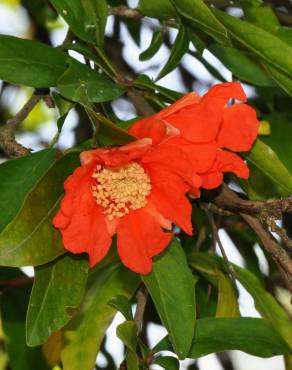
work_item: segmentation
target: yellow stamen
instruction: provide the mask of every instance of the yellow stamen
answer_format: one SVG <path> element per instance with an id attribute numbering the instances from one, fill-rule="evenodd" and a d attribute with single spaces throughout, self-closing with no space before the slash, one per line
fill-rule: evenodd
<path id="1" fill-rule="evenodd" d="M 99 164 L 92 175 L 92 177 L 96 180 L 96 184 L 92 186 L 92 193 L 96 200 L 97 204 L 101 205 L 104 209 L 104 213 L 108 218 L 110 220 L 123 217 L 131 211 L 129 210 L 135 210 L 146 206 L 147 202 L 147 197 L 150 193 L 151 189 L 150 178 L 145 172 L 142 166 L 134 162 L 119 168 L 103 168 L 103 170 Z"/>

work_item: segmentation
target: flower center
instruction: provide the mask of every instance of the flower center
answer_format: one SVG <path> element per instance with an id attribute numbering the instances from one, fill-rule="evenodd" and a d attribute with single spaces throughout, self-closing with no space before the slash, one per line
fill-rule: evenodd
<path id="1" fill-rule="evenodd" d="M 150 193 L 151 187 L 149 176 L 145 172 L 142 166 L 134 162 L 119 168 L 102 168 L 102 166 L 98 165 L 93 173 L 92 177 L 96 179 L 96 184 L 92 186 L 92 192 L 96 202 L 104 208 L 104 212 L 110 221 L 116 218 L 121 218 L 130 212 L 130 210 L 135 210 L 144 207 L 147 203 L 147 197 Z"/>

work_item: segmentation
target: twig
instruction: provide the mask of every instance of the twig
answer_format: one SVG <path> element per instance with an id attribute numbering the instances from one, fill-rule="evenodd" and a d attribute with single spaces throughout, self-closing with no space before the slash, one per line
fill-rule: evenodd
<path id="1" fill-rule="evenodd" d="M 279 219 L 282 217 L 282 213 L 288 212 L 292 211 L 292 198 L 272 199 L 265 202 L 259 201 L 251 201 L 242 199 L 235 193 L 231 190 L 224 184 L 220 189 L 220 193 L 211 199 L 210 198 L 211 202 L 215 204 L 222 209 L 227 210 L 238 213 L 239 212 L 251 215 L 259 215 L 264 213 L 268 213 L 269 215 Z"/>
<path id="2" fill-rule="evenodd" d="M 16 115 L 12 118 L 7 121 L 6 124 L 0 127 L 0 146 L 2 150 L 6 153 L 8 157 L 17 157 L 26 155 L 30 154 L 30 149 L 26 148 L 20 144 L 15 140 L 15 133 L 22 121 L 26 118 L 42 97 L 42 95 L 33 94 L 31 98 L 28 101 Z"/>
<path id="3" fill-rule="evenodd" d="M 137 296 L 136 294 L 137 300 L 137 305 L 134 317 L 134 321 L 136 322 L 138 329 L 138 334 L 140 334 L 143 324 L 143 319 L 146 305 L 147 301 L 148 292 L 143 284 L 141 286 L 137 292 Z"/>
<path id="4" fill-rule="evenodd" d="M 138 113 L 143 115 L 145 116 L 149 116 L 155 113 L 151 106 L 148 103 L 140 92 L 135 89 L 129 89 L 128 93 L 127 94 L 128 98 L 131 100 L 135 107 Z"/>
<path id="5" fill-rule="evenodd" d="M 236 280 L 235 273 L 233 269 L 232 265 L 228 259 L 228 258 L 223 245 L 219 236 L 218 230 L 213 216 L 207 208 L 205 206 L 205 211 L 210 223 L 212 230 L 212 231 L 214 238 L 216 241 L 222 254 L 224 261 L 226 265 L 227 270 L 233 283 L 235 288 L 236 288 Z"/>
<path id="6" fill-rule="evenodd" d="M 274 260 L 276 262 L 281 266 L 288 275 L 291 280 L 292 278 L 292 262 L 287 252 L 280 246 L 269 232 L 264 229 L 260 221 L 256 217 L 241 213 L 242 218 L 243 218 L 256 233 L 260 239 L 264 248 L 271 256 Z"/>
<path id="7" fill-rule="evenodd" d="M 108 15 L 112 15 L 116 16 L 129 18 L 140 19 L 144 17 L 138 10 L 138 9 L 131 8 L 124 6 L 120 6 L 116 7 L 109 8 Z"/>

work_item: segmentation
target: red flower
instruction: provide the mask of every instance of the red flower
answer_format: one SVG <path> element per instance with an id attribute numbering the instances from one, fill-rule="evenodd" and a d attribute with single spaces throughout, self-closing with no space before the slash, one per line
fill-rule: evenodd
<path id="1" fill-rule="evenodd" d="M 169 145 L 153 145 L 151 138 L 145 138 L 127 145 L 110 149 L 106 148 L 87 151 L 81 154 L 81 166 L 65 181 L 65 195 L 61 203 L 60 209 L 53 221 L 54 226 L 61 230 L 64 247 L 74 253 L 88 252 L 91 266 L 99 262 L 107 253 L 112 242 L 112 236 L 117 233 L 117 249 L 122 261 L 127 267 L 136 272 L 146 274 L 151 271 L 152 257 L 163 251 L 169 243 L 172 237 L 172 233 L 163 231 L 162 228 L 170 230 L 173 222 L 183 229 L 187 234 L 192 234 L 191 215 L 191 206 L 185 195 L 191 187 L 199 187 L 201 181 L 199 177 L 192 173 L 190 164 L 180 148 Z M 173 135 L 172 130 L 164 131 L 158 124 L 157 128 L 153 128 L 152 136 L 160 138 L 161 143 L 165 142 L 168 137 Z"/>
<path id="2" fill-rule="evenodd" d="M 255 110 L 246 104 L 235 104 L 231 106 L 226 105 L 231 98 L 246 102 L 246 96 L 240 84 L 236 82 L 214 85 L 204 96 L 200 97 L 195 93 L 188 94 L 163 110 L 152 116 L 134 123 L 128 131 L 138 138 L 145 137 L 145 132 L 154 139 L 154 143 L 160 141 L 150 133 L 156 131 L 155 127 L 172 127 L 172 131 L 178 129 L 180 134 L 173 136 L 166 144 L 180 147 L 192 164 L 193 172 L 202 176 L 202 188 L 211 189 L 217 187 L 223 182 L 223 172 L 232 172 L 242 178 L 248 178 L 250 172 L 243 160 L 230 151 L 248 151 L 257 137 L 259 123 L 257 119 Z M 191 191 L 197 193 L 197 188 Z"/>

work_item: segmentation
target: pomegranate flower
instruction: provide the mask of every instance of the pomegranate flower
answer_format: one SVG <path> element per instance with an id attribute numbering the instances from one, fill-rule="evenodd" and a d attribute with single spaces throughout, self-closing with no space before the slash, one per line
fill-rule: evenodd
<path id="1" fill-rule="evenodd" d="M 249 151 L 257 136 L 259 125 L 255 110 L 246 104 L 235 104 L 226 106 L 230 99 L 235 99 L 245 102 L 246 96 L 239 82 L 216 84 L 202 98 L 193 92 L 188 94 L 156 114 L 136 122 L 130 127 L 129 132 L 137 138 L 145 137 L 146 132 L 151 137 L 151 132 L 157 132 L 156 126 L 162 127 L 164 125 L 177 129 L 180 134 L 172 137 L 166 144 L 180 147 L 191 163 L 193 172 L 202 176 L 202 188 L 211 189 L 217 187 L 223 182 L 223 172 L 233 172 L 239 177 L 246 179 L 249 175 L 249 170 L 243 160 L 231 151 Z M 197 190 L 193 188 L 192 193 L 197 194 Z"/>
<path id="2" fill-rule="evenodd" d="M 81 153 L 81 165 L 65 182 L 65 195 L 61 203 L 60 209 L 53 221 L 53 225 L 60 230 L 65 248 L 73 253 L 88 252 L 91 267 L 99 262 L 107 253 L 111 245 L 113 235 L 117 233 L 117 249 L 123 264 L 135 272 L 145 274 L 150 273 L 152 266 L 152 257 L 163 251 L 171 241 L 172 235 L 171 230 L 173 222 L 183 229 L 188 234 L 192 235 L 191 214 L 191 206 L 185 195 L 191 188 L 200 186 L 202 179 L 192 172 L 190 164 L 184 153 L 180 148 L 166 145 L 169 137 L 175 135 L 171 129 L 164 128 L 164 132 L 159 125 L 152 133 L 152 137 L 158 137 L 163 145 L 153 145 L 152 138 L 145 138 L 121 147 L 96 149 Z"/>

